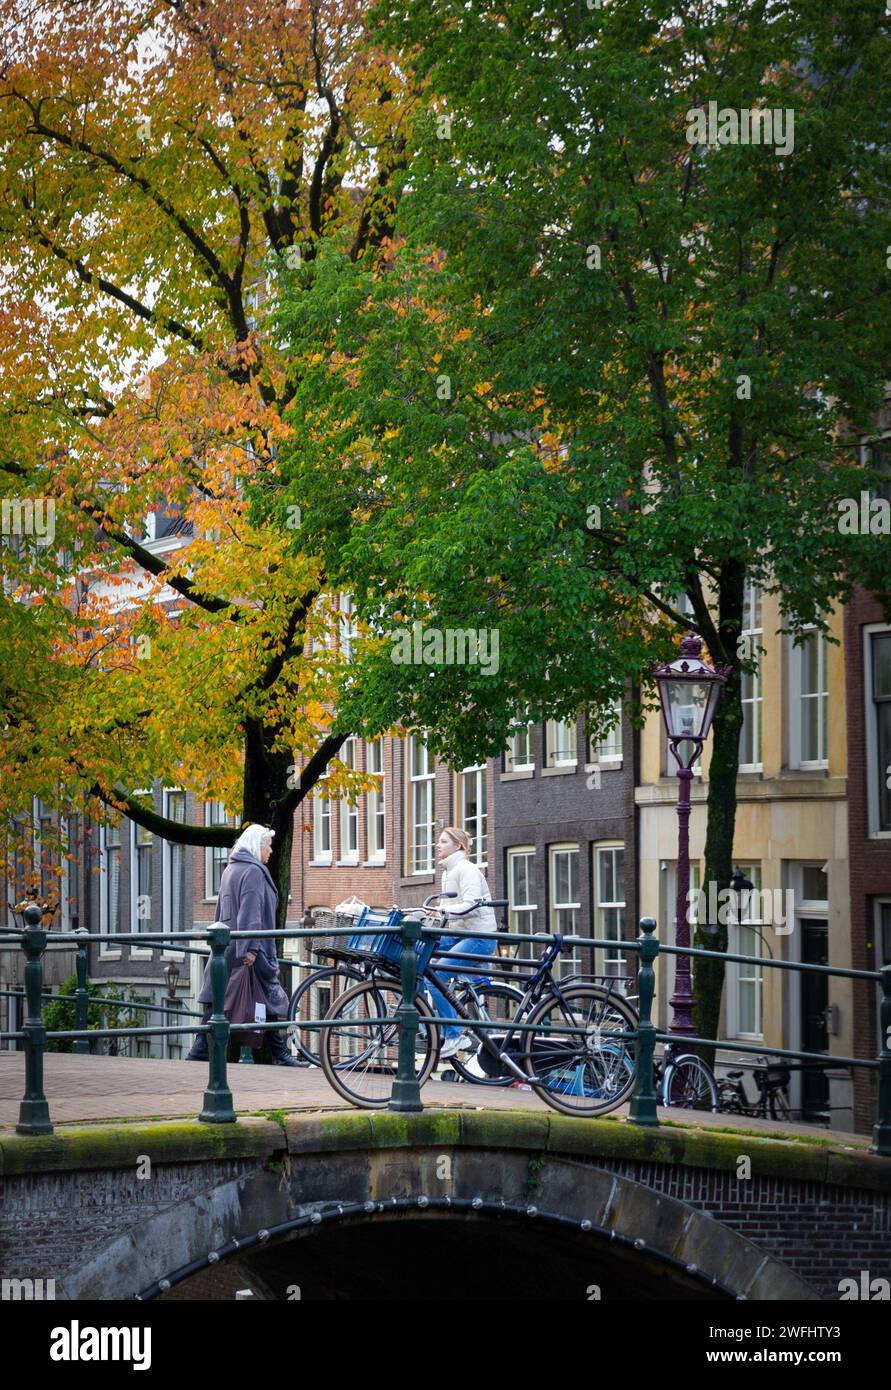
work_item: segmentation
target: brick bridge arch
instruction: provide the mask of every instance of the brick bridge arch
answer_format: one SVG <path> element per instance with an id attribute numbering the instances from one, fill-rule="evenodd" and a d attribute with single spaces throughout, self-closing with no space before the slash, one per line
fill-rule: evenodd
<path id="1" fill-rule="evenodd" d="M 647 1131 L 618 1120 L 579 1121 L 543 1113 L 454 1109 L 409 1116 L 345 1112 L 245 1120 L 223 1127 L 188 1123 L 99 1125 L 38 1139 L 0 1136 L 5 1199 L 0 1215 L 3 1275 L 56 1278 L 56 1298 L 89 1299 L 186 1295 L 190 1279 L 231 1267 L 263 1297 L 285 1298 L 301 1266 L 360 1264 L 353 1250 L 450 1242 L 471 1265 L 480 1258 L 510 1271 L 531 1262 L 535 1277 L 549 1279 L 552 1265 L 535 1261 L 545 1249 L 564 1262 L 580 1298 L 630 1285 L 653 1297 L 804 1299 L 837 1297 L 838 1280 L 870 1267 L 888 1243 L 891 1164 L 872 1155 L 742 1133 L 667 1127 Z M 749 1175 L 740 1179 L 741 1158 L 748 1160 Z"/>

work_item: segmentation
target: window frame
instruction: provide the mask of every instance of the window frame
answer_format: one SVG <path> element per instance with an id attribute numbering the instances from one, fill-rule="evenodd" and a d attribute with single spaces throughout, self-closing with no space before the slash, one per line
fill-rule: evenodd
<path id="1" fill-rule="evenodd" d="M 743 605 L 743 621 L 740 632 L 740 639 L 757 638 L 756 668 L 754 672 L 742 672 L 740 696 L 743 718 L 740 730 L 739 772 L 763 773 L 763 706 L 764 696 L 762 676 L 763 642 L 764 628 L 763 607 L 764 591 L 756 581 L 746 578 L 745 583 Z M 752 741 L 752 751 L 757 755 L 754 761 L 744 761 L 742 751 L 748 708 L 753 712 L 751 717 L 754 721 L 754 733 Z M 748 699 L 744 694 L 746 680 L 752 683 L 753 695 Z M 753 622 L 757 616 L 758 626 Z"/>
<path id="2" fill-rule="evenodd" d="M 218 890 L 213 892 L 214 884 L 214 876 L 213 867 L 215 862 L 221 862 L 220 877 L 225 868 L 228 855 L 225 847 L 206 846 L 204 857 L 204 902 L 216 902 L 218 897 Z M 204 800 L 203 806 L 204 822 L 206 827 L 224 825 L 229 825 L 229 817 L 221 800 Z M 213 819 L 213 807 L 222 807 L 223 820 Z M 218 860 L 220 855 L 223 855 L 222 861 Z"/>
<path id="3" fill-rule="evenodd" d="M 436 837 L 435 766 L 426 741 L 420 734 L 412 734 L 408 736 L 406 765 L 408 788 L 406 807 L 408 815 L 408 854 L 410 866 L 410 876 L 425 876 L 436 873 L 435 847 Z M 425 867 L 418 867 L 416 854 L 417 842 L 416 832 L 418 824 L 429 826 L 429 864 Z M 419 823 L 416 816 L 416 793 L 422 789 L 429 800 L 428 820 Z M 416 775 L 413 770 L 415 760 L 414 756 L 416 743 L 424 749 L 424 772 Z"/>
<path id="4" fill-rule="evenodd" d="M 764 966 L 754 967 L 737 962 L 727 962 L 727 1014 L 728 1038 L 757 1042 L 764 1041 Z M 763 960 L 765 956 L 764 943 L 761 933 L 764 927 L 763 917 L 759 914 L 757 918 L 750 915 L 738 920 L 734 906 L 727 914 L 728 952 L 732 954 L 750 954 Z M 740 1025 L 744 1011 L 741 1007 L 743 997 L 742 988 L 753 986 L 756 1031 L 744 1031 Z M 740 870 L 752 884 L 760 909 L 762 886 L 762 862 L 752 862 L 739 864 Z M 741 933 L 755 927 L 753 933 L 756 949 L 748 951 L 742 949 Z M 745 970 L 752 970 L 752 975 L 743 975 Z"/>
<path id="5" fill-rule="evenodd" d="M 488 866 L 488 836 L 489 814 L 488 789 L 488 764 L 484 762 L 462 768 L 457 775 L 457 789 L 458 824 L 470 834 L 472 849 L 468 858 L 481 869 L 485 870 Z M 475 816 L 468 818 L 466 811 L 466 801 L 467 777 L 474 777 L 478 808 L 482 806 Z"/>
<path id="6" fill-rule="evenodd" d="M 386 779 L 384 738 L 365 741 L 366 764 L 366 772 L 380 777 L 379 789 L 370 790 L 366 795 L 366 857 L 365 864 L 369 866 L 378 866 L 386 863 L 387 842 L 386 821 Z M 380 767 L 370 767 L 371 753 L 374 748 L 379 750 Z"/>
<path id="7" fill-rule="evenodd" d="M 180 845 L 166 839 L 162 839 L 162 933 L 167 936 L 174 930 L 172 906 L 175 852 L 182 851 L 184 875 L 184 930 L 189 930 L 188 887 L 189 848 L 186 844 Z M 185 824 L 188 807 L 187 795 L 183 788 L 177 787 L 165 787 L 162 793 L 163 813 L 167 819 L 175 819 L 171 813 L 171 796 L 183 797 L 183 819 L 181 823 Z M 163 949 L 162 958 L 184 959 L 184 951 L 171 946 Z"/>
<path id="8" fill-rule="evenodd" d="M 337 864 L 344 866 L 357 866 L 360 861 L 360 808 L 358 796 L 352 803 L 344 793 L 339 797 L 338 818 L 339 839 Z M 340 757 L 345 766 L 355 772 L 357 764 L 358 739 L 351 735 L 342 746 Z M 348 842 L 351 830 L 355 836 L 355 849 L 348 848 Z"/>
<path id="9" fill-rule="evenodd" d="M 578 732 L 576 720 L 548 719 L 545 723 L 545 766 L 543 770 L 548 772 L 571 771 L 576 770 L 578 763 Z M 573 756 L 566 758 L 557 759 L 555 755 L 557 749 L 556 732 L 558 725 L 570 730 L 569 747 Z"/>
<path id="10" fill-rule="evenodd" d="M 829 687 L 826 637 L 815 626 L 810 625 L 805 629 L 808 643 L 816 638 L 818 645 L 817 670 L 822 673 L 821 689 L 815 693 L 805 694 L 802 688 L 805 650 L 805 644 L 794 645 L 789 637 L 790 685 L 789 733 L 790 743 L 789 767 L 806 771 L 828 770 L 829 715 Z M 818 719 L 817 724 L 818 744 L 822 742 L 823 758 L 803 759 L 802 754 L 802 744 L 804 733 L 803 703 L 805 699 L 818 701 Z"/>
<path id="11" fill-rule="evenodd" d="M 603 923 L 601 914 L 607 911 L 619 911 L 619 932 L 615 939 L 618 944 L 624 940 L 625 916 L 627 909 L 627 898 L 625 890 L 625 859 L 626 847 L 624 841 L 618 840 L 594 841 L 591 846 L 592 856 L 592 885 L 593 889 L 594 937 L 606 939 L 610 934 L 602 929 Z M 616 857 L 617 852 L 622 855 L 622 899 L 601 900 L 601 877 L 600 873 L 601 855 L 613 855 L 613 879 L 616 883 Z M 594 973 L 612 977 L 629 975 L 628 967 L 624 952 L 618 951 L 613 957 L 601 946 L 594 951 Z M 614 970 L 609 969 L 611 964 L 618 967 Z"/>
<path id="12" fill-rule="evenodd" d="M 547 896 L 549 929 L 552 933 L 559 932 L 564 935 L 583 935 L 581 928 L 582 895 L 581 886 L 581 845 L 577 842 L 558 842 L 548 845 L 548 875 Z M 557 874 L 555 864 L 557 855 L 574 853 L 578 892 L 578 903 L 567 900 L 564 904 L 556 901 Z M 556 965 L 559 980 L 581 969 L 581 947 L 575 947 L 570 954 L 562 953 Z M 577 913 L 576 927 L 568 933 L 560 923 L 557 913 L 569 911 Z"/>
<path id="13" fill-rule="evenodd" d="M 123 942 L 119 941 L 109 943 L 107 939 L 110 931 L 109 922 L 109 850 L 117 852 L 118 920 L 116 931 L 120 931 L 122 927 L 122 904 L 121 900 L 122 868 L 121 861 L 123 842 L 120 824 L 111 828 L 117 837 L 117 843 L 109 845 L 108 840 L 109 826 L 106 816 L 99 825 L 98 846 L 99 872 L 99 934 L 106 939 L 99 942 L 99 958 L 104 959 L 121 959 Z"/>
<path id="14" fill-rule="evenodd" d="M 881 827 L 881 799 L 880 782 L 883 772 L 879 764 L 878 719 L 877 709 L 879 704 L 874 697 L 874 665 L 873 656 L 874 638 L 883 636 L 891 638 L 891 625 L 883 623 L 863 625 L 863 709 L 865 728 L 867 794 L 867 821 L 868 837 L 873 840 L 891 840 L 891 823 L 887 829 Z"/>

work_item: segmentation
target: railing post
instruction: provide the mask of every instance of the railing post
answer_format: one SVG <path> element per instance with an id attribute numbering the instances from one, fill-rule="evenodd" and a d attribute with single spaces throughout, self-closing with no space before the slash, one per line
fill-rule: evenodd
<path id="1" fill-rule="evenodd" d="M 399 1032 L 397 1076 L 393 1084 L 389 1106 L 390 1111 L 417 1113 L 423 1110 L 415 1061 L 415 1048 L 420 1016 L 415 1004 L 417 981 L 417 947 L 421 934 L 421 922 L 408 920 L 402 923 L 402 946 L 400 966 L 402 990 L 402 998 L 395 1014 Z"/>
<path id="2" fill-rule="evenodd" d="M 882 969 L 881 976 L 883 995 L 880 1007 L 880 1025 L 882 1040 L 882 1047 L 879 1054 L 879 1066 L 877 1096 L 877 1116 L 873 1131 L 872 1151 L 883 1156 L 891 1156 L 891 963 Z"/>
<path id="3" fill-rule="evenodd" d="M 204 1097 L 204 1104 L 198 1120 L 208 1123 L 234 1122 L 238 1119 L 234 1109 L 232 1095 L 227 1080 L 227 1058 L 230 1028 L 224 1012 L 224 1003 L 228 974 L 228 967 L 224 954 L 230 940 L 229 926 L 217 926 L 207 931 L 212 953 L 210 972 L 212 996 L 212 1013 L 209 1022 L 208 1046 L 209 1058 L 209 1082 Z"/>
<path id="4" fill-rule="evenodd" d="M 88 1028 L 87 954 L 87 943 L 80 943 L 77 948 L 76 959 L 75 1022 L 75 1028 L 86 1032 Z M 76 1054 L 90 1054 L 90 1043 L 87 1037 L 75 1040 L 73 1049 Z M 82 929 L 85 934 L 87 929 Z"/>
<path id="5" fill-rule="evenodd" d="M 631 1122 L 643 1126 L 658 1126 L 657 1099 L 654 1087 L 653 1067 L 656 1028 L 652 1022 L 652 1005 L 655 989 L 655 972 L 652 964 L 659 952 L 659 943 L 654 935 L 657 924 L 654 918 L 642 918 L 640 922 L 640 967 L 638 975 L 639 1010 L 637 1070 L 634 1094 L 630 1105 L 629 1118 Z"/>
<path id="6" fill-rule="evenodd" d="M 25 975 L 25 987 L 27 1002 L 27 1015 L 24 1022 L 26 1085 L 16 1132 L 25 1135 L 45 1135 L 53 1132 L 48 1106 L 43 1089 L 43 1059 L 46 1040 L 46 1031 L 42 1017 L 43 968 L 42 959 L 47 944 L 47 933 L 40 927 L 41 911 L 37 905 L 31 905 L 23 912 L 26 924 L 22 937 L 23 947 L 26 956 Z"/>

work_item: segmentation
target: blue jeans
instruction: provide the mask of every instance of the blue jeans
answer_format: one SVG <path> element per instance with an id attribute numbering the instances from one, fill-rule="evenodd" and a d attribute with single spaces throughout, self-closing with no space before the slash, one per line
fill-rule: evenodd
<path id="1" fill-rule="evenodd" d="M 442 936 L 439 940 L 434 957 L 433 968 L 437 975 L 449 977 L 449 966 L 437 964 L 438 958 L 453 951 L 488 957 L 494 953 L 498 942 L 490 937 L 472 938 L 461 938 L 450 936 Z M 435 1014 L 441 1016 L 456 1017 L 456 1012 L 439 990 L 432 986 L 429 980 L 424 980 L 424 987 L 431 994 Z M 476 979 L 485 978 L 484 973 L 462 970 L 463 962 L 456 959 L 454 974 L 460 979 Z M 443 1033 L 444 1037 L 457 1037 L 461 1031 L 460 1026 L 444 1026 Z"/>

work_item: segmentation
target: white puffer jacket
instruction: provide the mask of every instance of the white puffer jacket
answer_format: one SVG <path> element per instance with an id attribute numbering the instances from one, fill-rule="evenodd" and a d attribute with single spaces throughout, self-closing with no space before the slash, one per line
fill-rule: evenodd
<path id="1" fill-rule="evenodd" d="M 441 903 L 443 911 L 450 914 L 464 911 L 477 899 L 489 900 L 491 896 L 483 872 L 467 858 L 464 850 L 457 850 L 443 861 L 442 892 L 457 892 L 459 898 L 446 900 Z M 494 910 L 489 907 L 482 907 L 455 920 L 454 926 L 482 935 L 498 930 Z M 450 926 L 447 919 L 444 925 L 447 933 Z"/>

